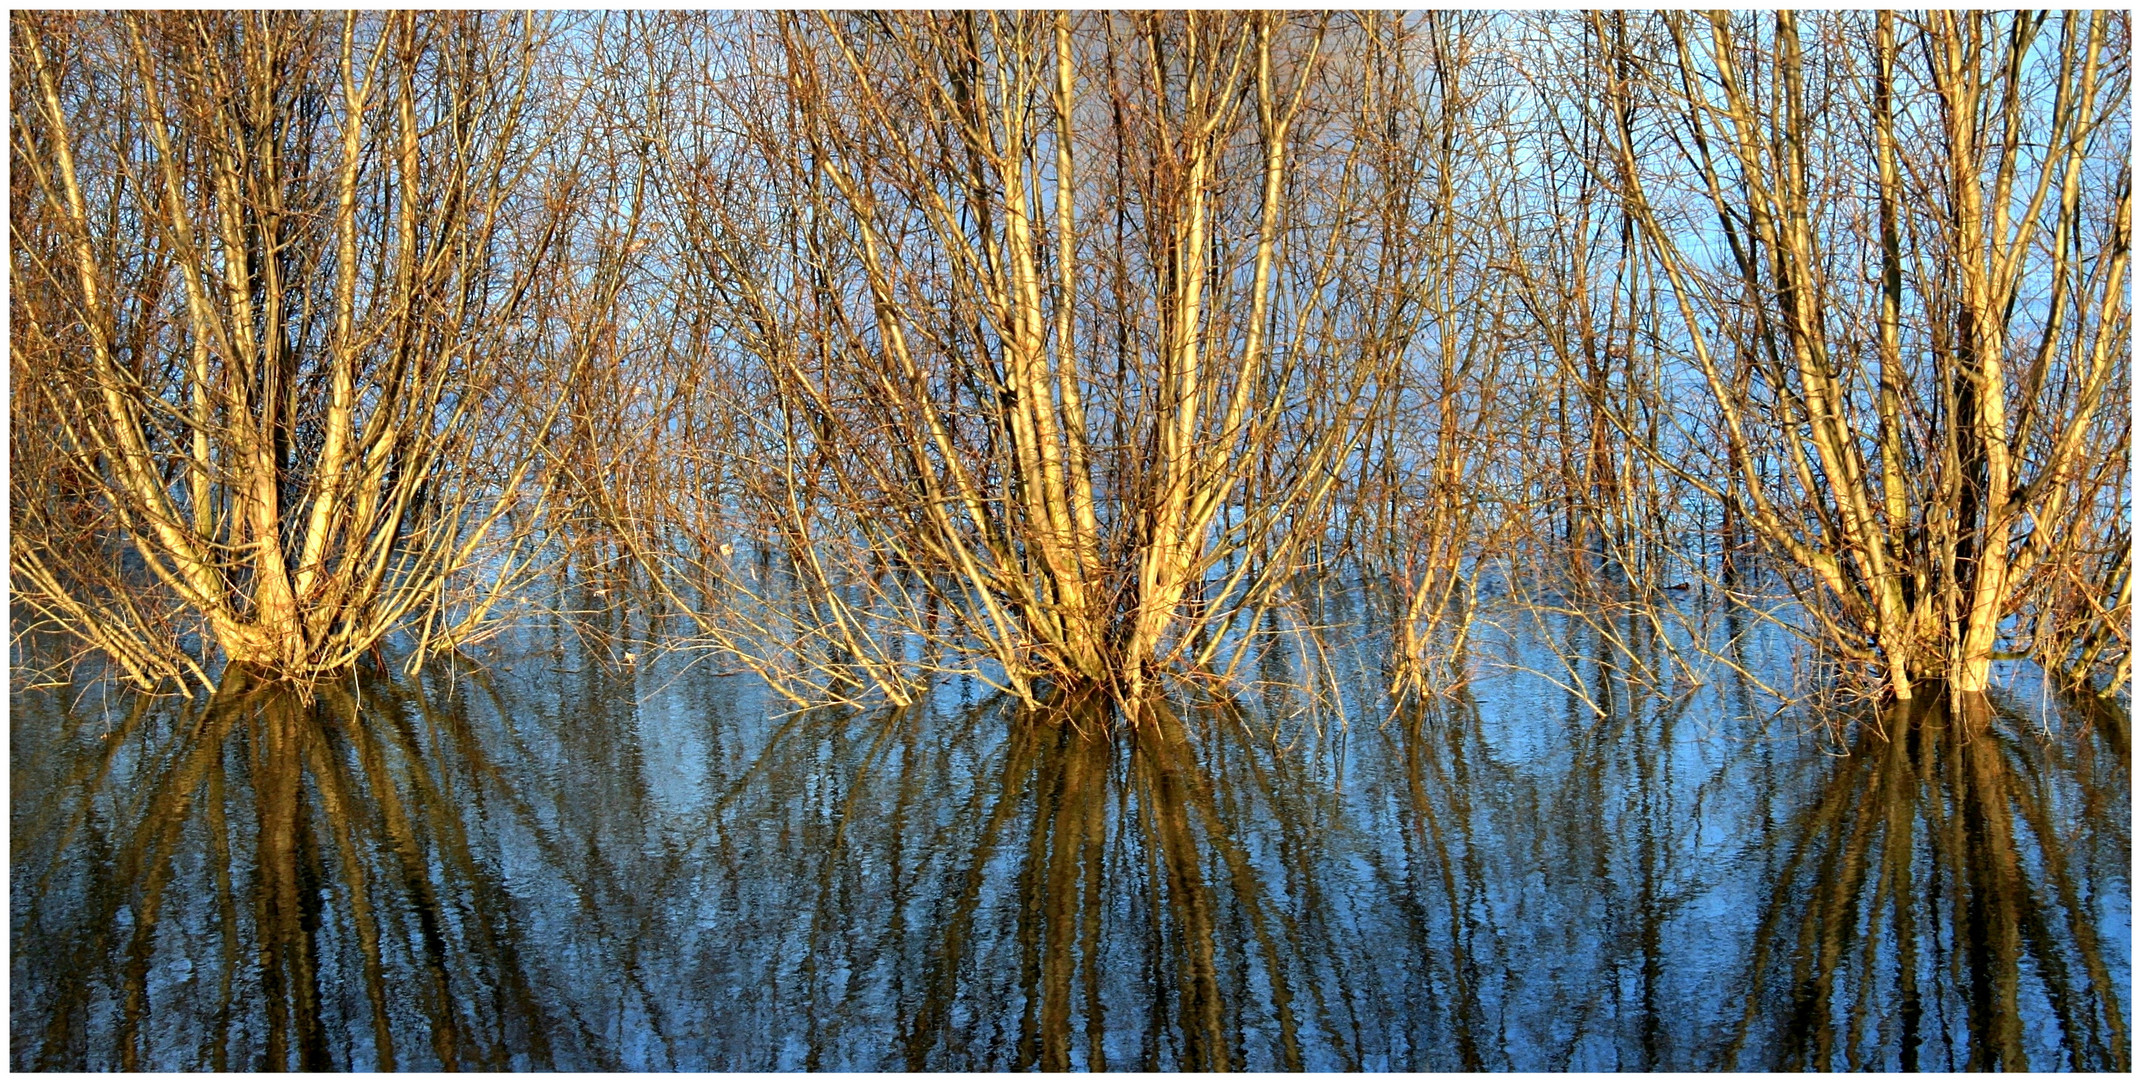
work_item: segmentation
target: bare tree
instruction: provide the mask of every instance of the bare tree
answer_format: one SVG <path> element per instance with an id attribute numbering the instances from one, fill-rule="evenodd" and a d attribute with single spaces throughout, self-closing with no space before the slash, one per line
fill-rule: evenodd
<path id="1" fill-rule="evenodd" d="M 1401 194 L 1381 152 L 1381 119 L 1402 106 L 1380 69 L 1353 58 L 1403 30 L 1393 22 L 1254 17 L 968 15 L 778 17 L 748 21 L 721 53 L 723 108 L 739 134 L 730 152 L 710 151 L 697 175 L 714 216 L 690 236 L 706 272 L 695 296 L 757 376 L 764 403 L 738 485 L 763 533 L 736 539 L 781 553 L 808 612 L 742 630 L 825 644 L 851 674 L 846 692 L 874 688 L 902 700 L 927 673 L 902 650 L 915 634 L 987 664 L 957 663 L 1029 698 L 1041 682 L 1139 694 L 1153 672 L 1179 668 L 1224 676 L 1222 650 L 1269 608 L 1319 524 L 1405 334 L 1404 292 L 1387 287 L 1402 250 L 1383 207 Z M 717 576 L 731 588 L 764 589 L 729 560 Z"/>
<path id="2" fill-rule="evenodd" d="M 570 379 L 599 351 L 632 212 L 581 159 L 572 86 L 553 65 L 555 25 L 531 17 L 449 16 L 25 15 L 13 19 L 15 189 L 11 206 L 14 408 L 11 566 L 18 595 L 43 617 L 112 657 L 134 682 L 211 681 L 212 654 L 300 677 L 343 667 L 397 628 L 413 629 L 420 653 L 462 642 L 523 582 L 537 552 L 538 490 L 550 483 L 542 452 Z M 206 641 L 188 649 L 178 632 L 198 627 Z"/>
<path id="3" fill-rule="evenodd" d="M 2085 597 L 2104 614 L 2120 602 L 2113 576 L 2085 582 L 2061 571 L 2097 555 L 2103 540 L 2127 547 L 2101 519 L 2128 512 L 2119 495 L 2128 457 L 2129 235 L 2127 20 L 2101 13 L 1826 16 L 1811 19 L 1812 47 L 1798 16 L 1663 16 L 1673 53 L 1605 65 L 1620 123 L 1610 172 L 1677 304 L 1686 352 L 1712 403 L 1713 441 L 1726 450 L 1716 473 L 1684 468 L 1680 477 L 1734 508 L 1766 547 L 1809 576 L 1818 637 L 1842 655 L 1879 666 L 1883 683 L 1903 699 L 1926 677 L 1967 692 L 1984 690 L 2012 616 Z M 1785 455 L 1772 476 L 1756 464 L 1770 446 Z"/>

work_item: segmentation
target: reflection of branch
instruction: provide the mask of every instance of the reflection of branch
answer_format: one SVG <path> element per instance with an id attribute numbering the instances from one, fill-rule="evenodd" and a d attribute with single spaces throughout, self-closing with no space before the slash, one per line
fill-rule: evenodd
<path id="1" fill-rule="evenodd" d="M 1899 1033 L 1885 1033 L 1904 1069 L 1939 1067 L 1920 1058 L 1924 1011 L 1965 1005 L 1970 1067 L 2026 1067 L 2028 1060 L 2019 1002 L 2023 977 L 2038 977 L 2074 1068 L 2123 1068 L 2129 1054 L 2115 985 L 2101 958 L 2098 938 L 2044 810 L 2047 775 L 2013 742 L 1975 716 L 1949 712 L 1938 700 L 1922 700 L 1884 718 L 1890 739 L 1861 738 L 1852 753 L 1834 762 L 1815 798 L 1781 828 L 1787 848 L 1754 936 L 1743 1012 L 1719 1067 L 1733 1069 L 1758 1019 L 1777 1024 L 1777 1064 L 1785 1068 L 1835 1068 L 1835 1035 L 1843 1034 L 1847 1068 L 1879 1067 L 1861 1057 L 1865 1028 L 1874 1013 L 1882 1017 L 1888 976 L 1898 995 Z M 2041 876 L 2054 891 L 2069 946 L 2055 938 L 2030 859 L 2020 858 L 2016 808 L 2038 855 Z M 1924 969 L 1918 959 L 1925 904 L 1931 926 L 1951 925 L 1953 949 Z M 1786 959 L 1794 965 L 1784 1001 L 1768 1001 L 1761 990 L 1771 966 Z M 1888 919 L 1899 955 L 1890 977 L 1878 957 Z M 1918 970 L 1937 972 L 1941 965 L 1928 1003 L 1918 991 Z M 1926 889 L 1918 890 L 1916 865 L 1926 859 L 1931 869 Z M 2070 980 L 2073 961 L 2088 973 L 2083 991 Z M 2108 1044 L 2099 1039 L 2096 1003 L 2107 1016 Z M 1926 940 L 1939 953 L 1941 931 Z M 1782 946 L 1793 925 L 1794 947 Z"/>
<path id="2" fill-rule="evenodd" d="M 521 964 L 522 952 L 510 941 L 517 931 L 501 922 L 510 916 L 511 906 L 501 902 L 509 893 L 484 870 L 467 838 L 459 802 L 441 790 L 426 769 L 412 769 L 418 800 L 426 805 L 425 819 L 439 821 L 453 853 L 477 896 L 468 906 L 493 954 L 504 959 L 500 989 L 508 993 L 521 1013 L 541 1017 L 545 999 L 537 997 Z M 595 902 L 596 894 L 631 895 L 631 891 L 607 882 L 602 859 L 591 849 L 582 861 L 567 857 L 560 844 L 540 827 L 538 815 L 510 784 L 499 784 L 496 790 L 516 811 L 552 867 L 571 884 L 584 912 L 606 940 L 614 936 L 606 931 L 606 907 Z M 464 700 L 454 696 L 451 708 L 437 708 L 417 680 L 410 680 L 408 697 L 416 703 L 429 732 L 447 732 L 475 776 L 498 776 L 467 723 Z M 424 760 L 415 726 L 409 723 L 402 691 L 373 688 L 367 695 L 367 715 L 390 717 L 392 729 L 400 735 L 400 750 L 412 763 Z M 625 965 L 624 976 L 646 1004 L 658 1038 L 661 1014 L 635 965 Z M 542 1023 L 527 1028 L 537 1062 L 549 1062 L 552 1052 Z M 602 1045 L 571 1001 L 563 1005 L 592 1046 Z M 575 879 L 570 869 L 583 861 L 592 882 Z M 498 701 L 500 719 L 510 715 Z M 497 1055 L 503 1068 L 502 1045 Z M 607 884 L 606 890 L 590 887 Z"/>
<path id="3" fill-rule="evenodd" d="M 79 1035 L 71 1026 L 89 998 L 91 965 L 106 958 L 109 938 L 117 932 L 119 907 L 134 899 L 137 886 L 142 892 L 134 918 L 136 931 L 123 981 L 133 1008 L 122 1011 L 119 1047 L 122 1061 L 138 1060 L 137 1025 L 143 1003 L 137 989 L 145 980 L 144 935 L 152 929 L 170 873 L 171 842 L 184 825 L 191 795 L 208 769 L 219 765 L 224 734 L 233 727 L 239 708 L 227 699 L 221 708 L 210 706 L 189 710 L 194 726 L 173 744 L 173 762 L 143 786 L 142 812 L 126 818 L 136 824 L 114 863 L 116 881 L 90 897 L 76 930 L 73 948 L 56 967 L 75 976 L 58 980 L 62 991 L 51 1007 L 39 1060 L 41 1068 L 66 1068 L 64 1055 L 79 1052 L 73 1041 Z M 54 863 L 32 894 L 29 919 L 36 926 L 38 906 L 50 874 L 63 865 L 76 830 L 91 817 L 115 758 L 139 737 L 137 728 L 147 714 L 148 697 L 140 694 L 120 732 L 109 738 L 95 761 L 96 782 L 83 785 L 82 813 L 63 833 L 53 851 Z"/>
<path id="4" fill-rule="evenodd" d="M 2128 1071 L 2130 1060 L 2129 1036 L 2115 982 L 2107 968 L 2095 923 L 2082 915 L 2087 909 L 2050 816 L 2046 776 L 2029 770 L 2011 788 L 2010 795 L 2028 826 L 2029 834 L 2041 852 L 2040 865 L 2055 897 L 2055 904 L 2042 905 L 2028 889 L 2030 917 L 2024 922 L 2033 955 L 2048 958 L 2042 970 L 2051 981 L 2052 1003 L 2067 1034 L 2075 1030 L 2087 1040 L 2089 1056 L 2116 1071 Z M 2066 969 L 2048 936 L 2048 912 L 2060 912 L 2088 981 L 2086 996 L 2074 995 Z M 2099 1004 L 2111 1037 L 2107 1046 L 2102 1046 L 2094 1009 Z"/>

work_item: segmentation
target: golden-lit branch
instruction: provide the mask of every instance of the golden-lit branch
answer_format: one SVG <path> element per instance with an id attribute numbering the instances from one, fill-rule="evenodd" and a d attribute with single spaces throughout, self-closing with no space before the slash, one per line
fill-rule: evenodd
<path id="1" fill-rule="evenodd" d="M 2122 69 L 2104 64 L 2104 50 L 2127 32 L 2110 14 L 1931 15 L 1919 22 L 1820 16 L 1820 61 L 1814 64 L 1797 17 L 1782 12 L 1765 32 L 1743 17 L 1664 18 L 1676 57 L 1632 65 L 1641 78 L 1610 81 L 1605 95 L 1621 117 L 1647 99 L 1658 129 L 1691 149 L 1689 176 L 1637 144 L 1629 122 L 1606 170 L 1669 283 L 1727 450 L 1732 490 L 1686 471 L 1685 481 L 1737 505 L 1758 537 L 1820 583 L 1835 649 L 1880 660 L 1888 687 L 1904 699 L 1922 677 L 1980 692 L 2014 614 L 2056 605 L 2073 585 L 2111 596 L 2115 585 L 2038 572 L 2044 561 L 2080 561 L 2097 541 L 2103 494 L 2074 467 L 2077 460 L 2128 459 L 2128 424 L 2102 411 L 2117 375 L 2127 384 L 2129 185 L 2121 170 L 2108 186 L 2089 179 L 2088 165 L 2127 154 L 2128 127 L 2108 122 L 2127 92 Z M 1868 123 L 1812 105 L 1812 95 L 1846 94 L 1858 69 L 1869 72 Z M 1786 471 L 1757 467 L 1776 446 L 1786 455 Z M 2034 241 L 2054 195 L 2048 247 Z M 1867 273 L 1842 270 L 1861 250 Z M 1706 225 L 1684 199 L 1707 203 Z"/>
<path id="2" fill-rule="evenodd" d="M 575 107 L 541 57 L 553 28 L 524 17 L 30 16 L 15 21 L 15 158 L 25 179 L 12 201 L 15 389 L 13 566 L 23 599 L 47 621 L 101 648 L 137 683 L 210 679 L 215 656 L 301 678 L 342 668 L 403 626 L 418 631 L 423 649 L 450 648 L 474 632 L 527 572 L 526 538 L 545 479 L 541 449 L 566 400 L 553 390 L 595 357 L 618 282 L 619 252 L 580 252 L 575 231 L 634 211 L 594 203 L 593 166 L 576 163 Z"/>

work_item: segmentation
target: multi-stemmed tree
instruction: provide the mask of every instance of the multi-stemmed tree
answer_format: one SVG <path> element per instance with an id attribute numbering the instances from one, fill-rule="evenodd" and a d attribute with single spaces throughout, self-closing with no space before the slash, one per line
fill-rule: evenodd
<path id="1" fill-rule="evenodd" d="M 20 15 L 13 22 L 12 567 L 16 595 L 49 623 L 94 646 L 144 686 L 179 677 L 208 683 L 219 656 L 301 678 L 341 669 L 397 628 L 413 627 L 426 649 L 457 644 L 525 577 L 546 477 L 542 448 L 567 399 L 558 390 L 599 351 L 620 271 L 614 238 L 636 218 L 610 163 L 588 158 L 575 89 L 559 76 L 555 28 L 526 17 L 274 15 Z"/>
<path id="2" fill-rule="evenodd" d="M 1666 281 L 1682 321 L 1682 348 L 1706 393 L 1717 460 L 1680 469 L 1688 481 L 1737 508 L 1764 546 L 1805 575 L 1814 634 L 1841 654 L 1878 666 L 1884 686 L 1903 699 L 1925 678 L 1980 692 L 2015 619 L 2088 593 L 2096 618 L 2118 603 L 2115 579 L 2077 580 L 2068 572 L 2129 547 L 2128 22 L 2108 12 L 2076 13 L 1662 17 L 1659 55 L 1633 54 L 1621 29 L 1595 28 L 1614 47 L 1607 94 L 1618 134 L 1604 167 Z M 2127 578 L 2127 559 L 2108 558 L 2108 572 Z"/>

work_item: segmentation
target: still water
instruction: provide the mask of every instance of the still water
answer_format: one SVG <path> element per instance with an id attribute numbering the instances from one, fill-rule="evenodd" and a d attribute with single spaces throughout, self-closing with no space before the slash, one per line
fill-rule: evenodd
<path id="1" fill-rule="evenodd" d="M 1759 714 L 1744 687 L 1647 688 L 1576 661 L 1554 675 L 1499 669 L 1430 709 L 1392 719 L 1362 704 L 1311 722 L 1272 720 L 1278 709 L 1182 702 L 1111 738 L 1074 710 L 1037 719 L 958 686 L 906 712 L 785 714 L 745 679 L 673 657 L 638 668 L 601 665 L 561 633 L 532 635 L 480 672 L 446 665 L 390 683 L 370 670 L 307 701 L 234 684 L 206 703 L 18 684 L 12 693 L 11 1058 L 16 1069 L 1466 1069 L 2129 1068 L 2130 746 L 2125 719 L 2015 690 L 1974 718 L 1926 708 L 1866 718 L 1839 742 Z"/>

